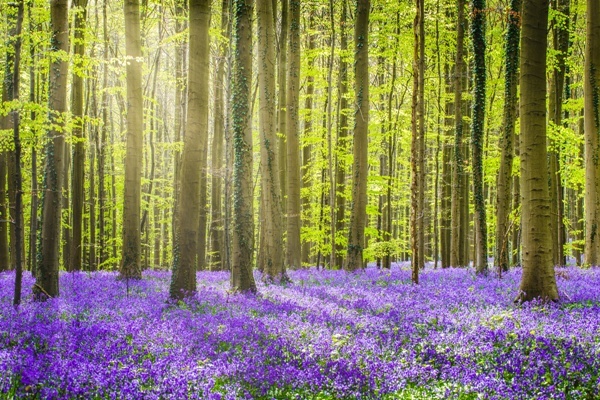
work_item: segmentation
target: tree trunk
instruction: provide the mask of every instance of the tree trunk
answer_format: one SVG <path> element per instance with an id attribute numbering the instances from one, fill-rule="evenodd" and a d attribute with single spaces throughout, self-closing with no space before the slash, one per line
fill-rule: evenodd
<path id="1" fill-rule="evenodd" d="M 471 33 L 473 45 L 474 67 L 474 99 L 472 111 L 472 122 L 471 135 L 472 141 L 473 175 L 474 221 L 475 222 L 474 239 L 475 254 L 474 261 L 475 269 L 478 274 L 487 274 L 487 226 L 485 200 L 483 186 L 483 156 L 485 117 L 486 94 L 486 31 L 485 27 L 486 21 L 485 15 L 486 11 L 486 0 L 472 0 L 471 19 Z"/>
<path id="2" fill-rule="evenodd" d="M 62 193 L 64 169 L 65 143 L 63 133 L 64 126 L 63 113 L 66 112 L 67 95 L 68 61 L 62 57 L 54 56 L 50 65 L 49 88 L 49 102 L 50 116 L 46 157 L 44 176 L 43 207 L 42 214 L 41 253 L 34 291 L 38 300 L 44 300 L 48 297 L 55 297 L 59 295 L 59 253 L 61 218 Z M 54 44 L 52 51 L 56 53 L 60 52 L 69 53 L 68 12 L 68 0 L 52 0 L 50 5 L 52 40 Z"/>
<path id="3" fill-rule="evenodd" d="M 522 45 L 520 55 L 520 73 L 521 95 L 520 113 L 521 123 L 520 144 L 521 172 L 522 240 L 523 272 L 517 301 L 527 301 L 537 298 L 554 301 L 559 299 L 552 260 L 552 248 L 550 224 L 550 203 L 548 195 L 548 179 L 546 137 L 546 62 L 548 11 L 548 2 L 544 0 L 525 0 L 523 4 L 522 27 Z"/>
<path id="4" fill-rule="evenodd" d="M 15 211 L 18 217 L 15 220 L 15 241 L 16 245 L 15 260 L 16 273 L 15 279 L 13 305 L 17 306 L 21 303 L 22 280 L 24 245 L 22 188 L 21 153 L 22 148 L 20 138 L 20 115 L 18 109 L 11 110 L 13 127 L 14 161 L 12 180 L 15 191 Z M 21 37 L 24 9 L 23 0 L 19 0 L 11 5 L 16 15 L 14 34 L 10 37 L 14 50 L 14 62 L 12 70 L 12 80 L 8 90 L 12 92 L 12 100 L 19 100 L 20 69 L 21 49 L 22 40 Z"/>
<path id="5" fill-rule="evenodd" d="M 200 218 L 200 208 L 205 206 L 201 201 L 202 169 L 206 162 L 206 151 L 208 135 L 209 34 L 210 18 L 210 0 L 191 0 L 189 4 L 189 46 L 188 103 L 187 121 L 181 168 L 181 196 L 178 211 L 176 239 L 177 244 L 174 249 L 173 273 L 171 282 L 170 293 L 171 298 L 178 299 L 196 292 L 196 278 L 195 259 L 197 255 L 197 238 L 196 234 Z M 198 264 L 203 264 L 203 260 L 198 260 Z"/>
<path id="6" fill-rule="evenodd" d="M 82 266 L 82 237 L 84 197 L 85 162 L 85 148 L 83 111 L 84 95 L 84 82 L 83 59 L 85 52 L 85 42 L 84 35 L 86 27 L 87 7 L 87 0 L 74 0 L 73 4 L 74 10 L 73 42 L 74 61 L 71 91 L 71 111 L 74 117 L 72 134 L 74 139 L 72 179 L 71 183 L 72 199 L 71 209 L 72 215 L 72 237 L 70 253 L 70 263 L 71 271 L 80 271 Z"/>
<path id="7" fill-rule="evenodd" d="M 497 221 L 496 232 L 496 244 L 495 263 L 499 274 L 509 269 L 509 243 L 511 203 L 511 187 L 514 150 L 518 76 L 519 54 L 521 0 L 511 0 L 504 48 L 505 70 L 505 80 L 502 136 L 500 140 L 501 157 L 497 181 L 497 200 L 496 217 Z"/>
<path id="8" fill-rule="evenodd" d="M 586 185 L 585 190 L 585 265 L 600 266 L 600 141 L 597 137 L 600 133 L 600 111 L 598 101 L 600 94 L 600 4 L 593 0 L 587 0 L 587 23 L 586 46 L 584 80 L 584 104 Z"/>
<path id="9" fill-rule="evenodd" d="M 452 186 L 451 207 L 451 232 L 450 255 L 450 266 L 455 267 L 466 266 L 461 256 L 462 252 L 461 248 L 464 244 L 464 235 L 460 235 L 467 228 L 463 226 L 463 211 L 461 207 L 463 203 L 464 170 L 463 159 L 463 114 L 462 95 L 465 70 L 464 55 L 464 32 L 465 18 L 464 14 L 465 0 L 457 0 L 457 24 L 456 47 L 456 61 L 454 69 L 455 73 L 454 78 L 454 98 L 455 136 L 453 156 Z"/>
<path id="10" fill-rule="evenodd" d="M 234 0 L 234 22 L 235 26 L 234 37 L 235 44 L 232 111 L 234 143 L 234 156 L 233 215 L 234 221 L 231 278 L 231 289 L 235 292 L 256 292 L 256 286 L 253 275 L 252 266 L 254 247 L 254 231 L 252 169 L 253 164 L 252 141 L 252 116 L 250 110 L 250 91 L 252 79 L 252 26 L 253 0 Z"/>
<path id="11" fill-rule="evenodd" d="M 277 63 L 277 80 L 278 84 L 277 107 L 277 130 L 279 153 L 279 175 L 282 209 L 285 214 L 288 209 L 287 204 L 288 188 L 290 187 L 288 182 L 287 159 L 286 143 L 288 131 L 286 127 L 289 120 L 286 114 L 288 111 L 286 107 L 288 88 L 287 90 L 288 68 L 288 39 L 289 30 L 288 15 L 288 0 L 281 0 L 281 17 L 279 38 L 277 41 L 278 46 Z M 284 213 L 282 221 L 284 232 L 287 226 L 287 217 Z M 273 10 L 275 10 L 276 1 L 273 1 L 274 6 Z M 276 20 L 276 15 L 274 15 L 274 20 Z"/>
<path id="12" fill-rule="evenodd" d="M 552 6 L 556 11 L 556 21 L 553 27 L 553 47 L 556 52 L 556 64 L 551 74 L 549 93 L 549 119 L 555 127 L 560 127 L 562 123 L 563 103 L 566 68 L 565 60 L 567 55 L 569 44 L 569 0 L 553 0 Z M 555 146 L 554 141 L 549 140 L 549 170 L 550 176 L 549 185 L 551 205 L 551 222 L 553 249 L 553 265 L 565 265 L 566 261 L 564 253 L 565 237 L 565 228 L 563 219 L 564 213 L 563 195 L 564 191 L 560 170 L 559 149 Z"/>
<path id="13" fill-rule="evenodd" d="M 425 169 L 424 154 L 424 61 L 424 0 L 416 0 L 416 13 L 413 27 L 414 31 L 413 91 L 412 98 L 412 131 L 411 154 L 411 169 L 412 173 L 411 196 L 411 254 L 412 283 L 419 284 L 419 270 L 424 268 L 424 211 Z"/>
<path id="14" fill-rule="evenodd" d="M 140 19 L 140 11 L 139 0 L 125 0 L 124 8 L 125 20 L 127 67 L 127 142 L 125 166 L 125 178 L 123 216 L 123 240 L 122 257 L 120 269 L 120 277 L 140 279 L 142 270 L 141 259 L 141 237 L 140 224 L 141 202 L 141 184 L 143 157 L 143 102 Z"/>
<path id="15" fill-rule="evenodd" d="M 306 95 L 304 107 L 306 113 L 304 120 L 304 128 L 303 135 L 305 139 L 311 136 L 313 123 L 312 122 L 314 86 L 314 75 L 308 74 L 306 81 Z M 311 160 L 312 145 L 304 143 L 302 150 L 302 168 L 303 174 L 301 183 L 303 188 L 307 188 L 311 186 L 312 180 L 309 171 Z M 303 222 L 304 226 L 310 227 L 311 223 L 311 219 L 309 213 L 311 206 L 311 193 L 307 192 L 302 198 L 302 213 L 304 217 Z M 306 265 L 310 264 L 311 241 L 307 239 L 302 244 L 302 262 Z M 316 47 L 315 38 L 313 34 L 308 35 L 307 55 L 311 53 Z M 314 59 L 311 55 L 307 61 L 307 71 L 312 71 L 314 64 Z M 313 28 L 312 17 L 309 17 L 308 22 L 309 29 Z"/>
<path id="16" fill-rule="evenodd" d="M 223 270 L 223 265 L 224 245 L 223 241 L 224 225 L 222 206 L 222 188 L 225 175 L 225 167 L 223 163 L 224 151 L 224 136 L 225 122 L 224 101 L 225 71 L 227 51 L 226 45 L 222 44 L 219 48 L 215 83 L 214 118 L 214 132 L 212 146 L 212 169 L 211 192 L 211 221 L 210 230 L 212 259 L 211 260 L 211 270 Z M 230 4 L 229 0 L 223 0 L 221 14 L 221 33 L 225 38 L 229 39 L 230 34 L 229 23 L 229 18 Z"/>
<path id="17" fill-rule="evenodd" d="M 185 60 L 186 52 L 183 43 L 178 42 L 175 47 L 175 99 L 174 126 L 175 142 L 180 143 L 185 135 L 184 133 L 185 115 Z M 172 214 L 172 237 L 173 247 L 176 247 L 176 229 L 179 203 L 180 193 L 180 171 L 181 157 L 180 150 L 174 149 L 174 163 L 173 186 L 174 198 Z M 182 34 L 186 26 L 184 19 L 184 0 L 176 0 L 175 5 L 175 30 L 176 34 Z"/>
<path id="18" fill-rule="evenodd" d="M 109 104 L 107 91 L 103 90 L 101 99 L 102 105 L 102 123 L 99 141 L 97 145 L 98 159 L 98 192 L 99 230 L 98 234 L 99 238 L 100 254 L 100 268 L 104 265 L 108 258 L 108 254 L 106 240 L 107 237 L 106 232 L 105 207 L 106 198 L 105 177 L 105 168 L 108 125 L 108 110 Z M 107 8 L 107 0 L 104 0 L 102 5 L 103 21 L 103 59 L 105 63 L 103 67 L 103 79 L 102 86 L 105 90 L 108 86 L 108 31 Z"/>
<path id="19" fill-rule="evenodd" d="M 275 51 L 272 2 L 260 0 L 257 4 L 257 16 L 259 67 L 258 75 L 259 83 L 259 119 L 261 166 L 261 183 L 264 214 L 261 224 L 265 236 L 263 252 L 265 265 L 263 266 L 267 279 L 277 280 L 285 279 L 285 274 L 280 182 L 279 169 L 278 142 L 275 126 L 275 84 L 274 77 Z"/>
<path id="20" fill-rule="evenodd" d="M 287 59 L 289 63 L 287 81 L 287 102 L 286 106 L 287 150 L 288 195 L 287 204 L 287 241 L 286 264 L 288 268 L 295 269 L 302 267 L 300 230 L 301 226 L 300 189 L 301 185 L 300 164 L 299 123 L 300 57 L 301 53 L 300 44 L 300 0 L 291 0 L 290 5 L 291 22 L 290 27 L 290 42 Z"/>
<path id="21" fill-rule="evenodd" d="M 348 245 L 345 269 L 351 271 L 355 271 L 363 266 L 364 233 L 366 222 L 368 163 L 368 134 L 369 112 L 369 80 L 368 57 L 368 35 L 370 4 L 370 0 L 358 0 L 356 4 L 356 17 L 354 37 L 355 41 L 354 65 L 355 69 L 355 98 L 356 104 L 353 149 L 353 164 L 352 201 L 348 237 Z"/>

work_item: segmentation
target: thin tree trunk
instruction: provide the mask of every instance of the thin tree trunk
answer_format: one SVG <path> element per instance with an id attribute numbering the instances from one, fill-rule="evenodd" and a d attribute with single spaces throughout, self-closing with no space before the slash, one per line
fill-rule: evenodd
<path id="1" fill-rule="evenodd" d="M 465 70 L 464 59 L 464 32 L 465 18 L 464 14 L 465 0 L 457 0 L 457 24 L 456 47 L 456 61 L 454 69 L 454 87 L 455 135 L 453 161 L 452 182 L 451 211 L 451 232 L 450 255 L 450 266 L 455 267 L 459 267 L 464 266 L 461 257 L 463 242 L 461 242 L 461 232 L 466 228 L 462 226 L 462 201 L 464 180 L 463 149 L 463 122 L 462 99 L 463 83 Z"/>
<path id="2" fill-rule="evenodd" d="M 500 139 L 501 156 L 497 182 L 497 200 L 496 217 L 497 221 L 496 232 L 496 244 L 495 265 L 497 266 L 499 275 L 509 267 L 509 244 L 511 201 L 511 192 L 512 170 L 514 152 L 515 130 L 517 99 L 518 68 L 519 62 L 520 18 L 521 4 L 522 0 L 511 0 L 504 48 L 505 68 L 505 80 L 503 122 L 503 133 Z"/>
<path id="3" fill-rule="evenodd" d="M 474 89 L 474 98 L 472 112 L 472 123 L 471 134 L 473 165 L 473 181 L 474 217 L 474 245 L 475 249 L 474 266 L 478 274 L 487 274 L 487 227 L 486 210 L 483 183 L 483 157 L 486 97 L 486 31 L 485 27 L 486 21 L 486 0 L 471 0 L 471 33 L 473 45 Z"/>
<path id="4" fill-rule="evenodd" d="M 586 174 L 585 197 L 585 265 L 600 266 L 600 141 L 598 137 L 600 133 L 600 107 L 598 100 L 600 96 L 600 3 L 594 0 L 587 0 L 587 26 L 584 75 L 584 113 L 585 135 L 585 162 Z"/>
<path id="5" fill-rule="evenodd" d="M 75 58 L 72 77 L 71 94 L 71 111 L 74 117 L 72 134 L 74 138 L 72 179 L 71 187 L 72 237 L 69 266 L 71 271 L 80 271 L 82 266 L 82 235 L 84 199 L 85 154 L 83 108 L 84 98 L 84 82 L 83 59 L 85 52 L 85 42 L 84 35 L 86 27 L 87 9 L 87 0 L 74 0 L 73 5 L 74 19 L 73 50 Z"/>
<path id="6" fill-rule="evenodd" d="M 419 284 L 419 270 L 424 268 L 424 203 L 425 177 L 424 170 L 425 166 L 424 157 L 424 75 L 424 0 L 416 0 L 416 13 L 413 27 L 414 31 L 413 91 L 412 98 L 412 128 L 411 161 L 412 178 L 411 191 L 411 254 L 412 283 Z"/>
<path id="7" fill-rule="evenodd" d="M 355 42 L 354 64 L 355 68 L 355 98 L 356 104 L 353 149 L 353 161 L 352 204 L 350 212 L 350 219 L 348 237 L 348 245 L 345 269 L 351 271 L 355 271 L 363 266 L 364 233 L 366 221 L 368 163 L 368 134 L 369 112 L 369 79 L 368 56 L 368 35 L 370 4 L 370 0 L 360 0 L 356 3 Z"/>
<path id="8" fill-rule="evenodd" d="M 304 120 L 304 128 L 303 135 L 305 140 L 311 135 L 312 129 L 312 116 L 314 89 L 314 75 L 308 74 L 306 82 L 306 95 L 304 107 L 306 112 Z M 311 145 L 304 143 L 302 150 L 302 169 L 303 173 L 301 185 L 305 188 L 311 187 L 311 177 L 309 171 L 311 160 L 311 153 L 312 149 Z M 302 213 L 304 216 L 303 225 L 310 226 L 311 219 L 308 214 L 311 206 L 311 194 L 309 191 L 302 199 Z M 310 261 L 311 241 L 305 240 L 302 244 L 302 260 L 303 264 L 308 265 Z M 307 54 L 310 54 L 316 45 L 314 35 L 310 34 L 308 37 Z M 307 61 L 307 70 L 312 71 L 314 64 L 314 59 L 310 56 Z M 312 17 L 309 17 L 308 24 L 310 30 L 312 27 Z"/>
<path id="9" fill-rule="evenodd" d="M 96 230 L 97 225 L 96 214 L 96 179 L 95 166 L 98 138 L 99 132 L 96 126 L 90 128 L 90 138 L 89 142 L 95 145 L 90 147 L 90 160 L 89 164 L 90 168 L 89 195 L 89 240 L 88 271 L 96 271 L 98 267 L 97 252 L 96 245 L 97 241 Z M 98 118 L 99 116 L 97 104 L 97 81 L 94 81 L 91 88 L 92 90 L 91 108 L 90 113 L 94 118 Z"/>
<path id="10" fill-rule="evenodd" d="M 21 152 L 22 148 L 20 138 L 20 114 L 18 109 L 11 110 L 13 126 L 14 161 L 13 174 L 11 177 L 15 190 L 15 210 L 18 217 L 15 220 L 15 241 L 16 245 L 15 260 L 16 273 L 15 278 L 13 304 L 16 308 L 21 302 L 23 260 L 24 248 L 23 225 L 22 183 L 21 160 Z M 21 47 L 22 41 L 21 37 L 24 9 L 23 0 L 20 0 L 11 6 L 16 14 L 16 24 L 14 32 L 15 34 L 11 36 L 11 41 L 14 45 L 14 62 L 12 70 L 12 81 L 8 91 L 12 91 L 12 100 L 19 100 L 20 69 L 21 51 Z"/>
<path id="11" fill-rule="evenodd" d="M 277 129 L 279 152 L 279 175 L 282 209 L 285 214 L 288 211 L 287 202 L 288 191 L 289 185 L 287 181 L 288 177 L 287 165 L 287 147 L 286 143 L 288 130 L 286 126 L 288 121 L 287 114 L 288 110 L 286 109 L 288 88 L 287 90 L 288 68 L 288 36 L 290 27 L 288 21 L 288 0 L 282 0 L 281 1 L 281 17 L 279 38 L 278 42 L 277 67 L 277 80 L 278 84 L 277 107 Z M 287 217 L 284 213 L 282 221 L 284 231 L 287 227 Z M 276 18 L 276 12 L 274 12 L 274 21 Z M 289 0 L 291 2 L 301 0 Z M 273 1 L 274 5 L 278 2 Z"/>
<path id="12" fill-rule="evenodd" d="M 34 291 L 38 300 L 45 300 L 48 296 L 55 297 L 59 295 L 59 284 L 58 280 L 62 193 L 64 170 L 65 143 L 63 133 L 64 123 L 62 114 L 66 111 L 67 98 L 68 61 L 62 57 L 54 56 L 50 65 L 49 107 L 50 111 L 50 128 L 47 134 L 46 157 L 44 176 L 42 232 L 39 267 Z M 69 53 L 68 13 L 68 0 L 52 0 L 50 6 L 52 39 L 54 44 L 51 51 Z"/>
<path id="13" fill-rule="evenodd" d="M 549 93 L 549 120 L 557 127 L 562 126 L 563 101 L 566 70 L 566 60 L 569 44 L 569 0 L 553 0 L 552 6 L 557 13 L 557 20 L 552 30 L 553 46 L 556 52 L 556 64 L 551 75 Z M 549 170 L 550 176 L 549 185 L 551 204 L 551 219 L 553 250 L 553 265 L 566 265 L 564 250 L 565 241 L 564 210 L 563 194 L 564 190 L 560 170 L 559 152 L 552 140 L 549 140 Z"/>
<path id="14" fill-rule="evenodd" d="M 257 13 L 259 68 L 258 72 L 259 88 L 259 119 L 261 166 L 261 182 L 264 217 L 261 221 L 261 227 L 265 235 L 263 252 L 265 265 L 263 266 L 267 279 L 276 280 L 286 279 L 285 270 L 283 244 L 283 234 L 281 200 L 281 191 L 279 170 L 278 141 L 275 126 L 275 84 L 274 77 L 275 51 L 272 2 L 260 0 L 257 4 Z"/>
<path id="15" fill-rule="evenodd" d="M 287 192 L 288 196 L 287 203 L 287 242 L 286 263 L 288 268 L 297 269 L 302 267 L 300 230 L 301 226 L 301 204 L 300 189 L 301 185 L 299 131 L 299 102 L 301 49 L 300 48 L 300 0 L 290 0 L 290 14 L 291 18 L 290 29 L 290 41 L 287 60 L 289 62 L 287 81 L 286 123 L 287 135 L 287 160 L 288 185 Z"/>
<path id="16" fill-rule="evenodd" d="M 99 238 L 100 256 L 99 262 L 101 267 L 105 264 L 108 258 L 108 251 L 106 241 L 105 200 L 106 202 L 105 163 L 106 157 L 105 152 L 107 144 L 108 118 L 108 110 L 109 104 L 107 90 L 102 91 L 102 123 L 99 143 L 97 144 L 98 160 L 98 186 L 99 230 L 98 234 Z M 103 79 L 102 86 L 105 90 L 108 86 L 108 37 L 107 0 L 104 0 L 102 5 L 103 21 L 103 58 L 104 62 L 103 71 Z"/>
<path id="17" fill-rule="evenodd" d="M 211 223 L 210 227 L 211 249 L 212 256 L 211 263 L 211 269 L 216 270 L 223 270 L 223 265 L 222 260 L 224 255 L 223 238 L 224 224 L 222 206 L 222 187 L 225 176 L 225 167 L 223 163 L 224 149 L 224 132 L 225 124 L 224 101 L 225 72 L 227 51 L 226 45 L 222 44 L 219 48 L 216 77 L 215 81 L 214 120 L 214 132 L 211 152 L 212 156 L 211 205 Z M 230 5 L 229 0 L 223 0 L 221 12 L 221 33 L 225 38 L 229 39 L 230 34 L 229 23 L 229 13 Z"/>

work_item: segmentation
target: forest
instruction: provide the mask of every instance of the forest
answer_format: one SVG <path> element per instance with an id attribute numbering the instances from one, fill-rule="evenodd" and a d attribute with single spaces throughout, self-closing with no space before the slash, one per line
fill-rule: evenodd
<path id="1" fill-rule="evenodd" d="M 600 399 L 600 1 L 589 0 L 0 0 L 0 73 L 3 93 L 0 108 L 0 399 L 184 399 Z"/>

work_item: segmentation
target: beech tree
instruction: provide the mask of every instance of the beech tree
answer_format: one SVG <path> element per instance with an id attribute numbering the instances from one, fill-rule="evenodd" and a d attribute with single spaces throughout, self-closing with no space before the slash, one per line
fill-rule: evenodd
<path id="1" fill-rule="evenodd" d="M 515 135 L 515 125 L 517 101 L 518 68 L 519 62 L 520 21 L 521 0 L 511 0 L 504 46 L 505 72 L 504 101 L 502 135 L 500 139 L 500 146 L 501 152 L 497 183 L 496 217 L 497 221 L 495 236 L 496 242 L 495 264 L 497 265 L 499 273 L 509 270 L 509 243 L 510 223 L 509 219 L 511 208 L 511 190 Z"/>
<path id="2" fill-rule="evenodd" d="M 419 270 L 424 268 L 424 215 L 425 167 L 424 157 L 425 149 L 425 137 L 424 75 L 425 68 L 424 23 L 424 0 L 416 0 L 417 8 L 414 25 L 413 93 L 412 98 L 412 131 L 411 154 L 412 189 L 411 198 L 411 255 L 412 283 L 419 284 Z"/>
<path id="3" fill-rule="evenodd" d="M 120 275 L 124 278 L 141 278 L 142 271 L 141 260 L 141 217 L 141 184 L 143 156 L 143 99 L 142 76 L 142 61 L 139 0 L 125 0 L 124 5 L 126 54 L 127 58 L 127 148 L 125 166 L 125 181 L 123 211 L 123 242 Z"/>
<path id="4" fill-rule="evenodd" d="M 201 170 L 206 161 L 206 150 L 208 141 L 209 47 L 210 0 L 189 0 L 189 41 L 188 108 L 181 169 L 181 191 L 176 230 L 176 244 L 174 250 L 174 261 L 170 292 L 171 298 L 180 298 L 194 293 L 196 289 L 196 269 L 197 243 L 196 232 L 200 217 L 201 197 L 200 193 L 201 177 Z M 198 259 L 198 265 L 203 264 L 204 260 Z"/>
<path id="5" fill-rule="evenodd" d="M 289 35 L 290 40 L 287 59 L 289 64 L 287 80 L 286 127 L 287 131 L 286 140 L 288 184 L 287 195 L 287 242 L 286 263 L 288 268 L 295 269 L 302 267 L 301 250 L 301 216 L 300 189 L 301 185 L 300 166 L 299 123 L 299 104 L 301 50 L 300 45 L 300 14 L 301 4 L 300 0 L 291 0 L 289 9 L 291 17 Z"/>
<path id="6" fill-rule="evenodd" d="M 467 238 L 466 232 L 469 228 L 465 225 L 464 210 L 464 205 L 466 201 L 464 194 L 465 186 L 463 129 L 464 125 L 463 120 L 463 104 L 462 97 L 466 72 L 466 68 L 464 58 L 464 32 L 466 23 L 464 14 L 465 4 L 464 0 L 457 0 L 456 45 L 456 60 L 454 68 L 454 111 L 455 135 L 453 155 L 452 187 L 451 204 L 451 223 L 450 266 L 457 267 L 466 266 L 467 262 L 464 250 L 464 243 Z"/>
<path id="7" fill-rule="evenodd" d="M 520 150 L 522 226 L 522 244 L 523 272 L 517 301 L 526 301 L 538 298 L 545 300 L 559 300 L 552 257 L 552 249 L 550 219 L 550 200 L 548 194 L 548 179 L 546 137 L 546 60 L 548 13 L 549 6 L 547 0 L 524 0 L 522 18 L 522 42 L 520 54 L 520 82 L 521 86 L 520 109 L 521 126 L 520 139 Z"/>
<path id="8" fill-rule="evenodd" d="M 588 0 L 587 5 L 585 61 L 584 70 L 584 121 L 585 145 L 585 264 L 592 266 L 600 265 L 600 141 L 597 137 L 600 133 L 600 112 L 599 108 L 600 86 L 600 4 L 593 0 Z"/>
<path id="9" fill-rule="evenodd" d="M 269 279 L 276 280 L 285 279 L 284 251 L 283 242 L 283 227 L 280 178 L 279 173 L 279 148 L 275 124 L 275 33 L 273 23 L 273 6 L 271 1 L 258 1 L 257 7 L 258 50 L 259 119 L 261 166 L 261 194 L 262 204 L 261 227 L 264 237 L 261 238 L 261 252 L 263 257 L 261 266 Z"/>
<path id="10" fill-rule="evenodd" d="M 85 52 L 85 39 L 84 34 L 86 26 L 87 6 L 87 0 L 75 0 L 73 4 L 74 10 L 74 25 L 73 50 L 75 59 L 72 77 L 71 109 L 74 119 L 73 134 L 74 140 L 73 163 L 71 188 L 72 192 L 72 238 L 70 254 L 69 270 L 80 270 L 82 262 L 82 248 L 84 192 L 85 164 L 84 123 L 83 117 L 84 95 L 83 59 Z"/>
<path id="11" fill-rule="evenodd" d="M 256 292 L 256 286 L 252 270 L 252 264 L 254 248 L 254 232 L 252 170 L 253 157 L 252 150 L 252 123 L 250 111 L 250 100 L 252 76 L 252 30 L 253 0 L 234 0 L 234 42 L 235 50 L 233 74 L 233 92 L 232 109 L 234 154 L 233 213 L 233 238 L 231 278 L 231 289 L 235 292 Z"/>
<path id="12" fill-rule="evenodd" d="M 68 62 L 65 56 L 69 53 L 68 0 L 52 0 L 50 6 L 52 41 L 54 45 L 51 50 L 55 55 L 50 66 L 48 105 L 50 111 L 49 120 L 49 128 L 47 132 L 46 157 L 44 171 L 44 187 L 42 203 L 42 224 L 40 257 L 34 289 L 37 299 L 44 300 L 48 297 L 55 297 L 59 295 L 59 249 L 60 239 L 62 195 L 61 191 L 63 186 L 64 174 L 65 141 L 63 132 L 65 127 L 64 117 L 67 107 L 67 96 Z"/>
<path id="13" fill-rule="evenodd" d="M 486 31 L 485 26 L 486 0 L 471 0 L 471 33 L 473 45 L 474 89 L 474 98 L 472 112 L 472 124 L 471 133 L 473 168 L 473 184 L 475 231 L 475 267 L 478 274 L 487 273 L 487 224 L 483 182 L 483 151 L 486 99 Z"/>
<path id="14" fill-rule="evenodd" d="M 355 120 L 353 146 L 352 191 L 352 201 L 350 209 L 350 219 L 348 231 L 348 246 L 345 265 L 345 270 L 354 271 L 363 267 L 364 232 L 366 221 L 368 158 L 369 91 L 368 45 L 369 47 L 368 35 L 370 4 L 370 0 L 356 0 L 356 18 L 354 34 L 355 46 L 354 62 L 355 74 Z"/>
<path id="15" fill-rule="evenodd" d="M 20 69 L 21 59 L 21 47 L 22 41 L 21 36 L 23 20 L 24 8 L 23 0 L 20 0 L 15 3 L 11 4 L 15 25 L 11 32 L 10 41 L 13 44 L 14 54 L 12 73 L 8 75 L 13 79 L 6 88 L 7 92 L 12 92 L 10 95 L 11 100 L 19 100 Z M 13 172 L 10 178 L 13 182 L 15 190 L 15 198 L 14 202 L 17 216 L 23 216 L 23 204 L 21 161 L 22 150 L 20 134 L 20 109 L 15 109 L 11 111 L 13 129 L 14 161 Z M 23 221 L 22 217 L 18 217 L 14 222 L 15 228 L 14 230 L 16 237 L 15 267 L 16 271 L 13 302 L 13 306 L 17 306 L 21 303 L 22 280 L 23 265 L 24 261 L 22 258 L 24 248 L 23 225 Z M 7 69 L 12 68 L 8 64 Z"/>

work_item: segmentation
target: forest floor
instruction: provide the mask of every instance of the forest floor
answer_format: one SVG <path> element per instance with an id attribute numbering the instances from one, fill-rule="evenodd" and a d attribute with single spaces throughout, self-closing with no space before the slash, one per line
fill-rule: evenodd
<path id="1" fill-rule="evenodd" d="M 167 302 L 170 273 L 146 271 L 141 281 L 118 281 L 114 272 L 61 273 L 61 297 L 35 304 L 29 292 L 18 311 L 11 306 L 14 273 L 0 273 L 0 398 L 221 399 L 255 398 L 275 399 L 600 399 L 600 270 L 557 269 L 560 303 L 515 305 L 521 271 L 515 268 L 500 279 L 476 277 L 471 269 L 424 270 L 421 274 L 421 285 L 411 285 L 409 267 L 394 265 L 391 271 L 372 268 L 353 274 L 337 271 L 305 270 L 290 272 L 292 282 L 284 286 L 263 284 L 257 273 L 260 296 L 228 295 L 228 273 L 202 272 L 197 274 L 198 290 L 197 298 L 174 305 Z M 26 274 L 24 288 L 33 286 L 33 278 Z"/>

